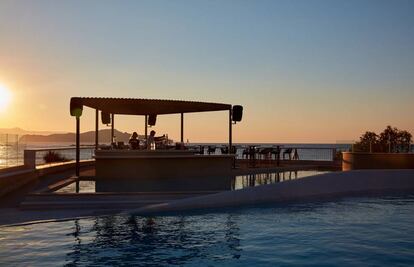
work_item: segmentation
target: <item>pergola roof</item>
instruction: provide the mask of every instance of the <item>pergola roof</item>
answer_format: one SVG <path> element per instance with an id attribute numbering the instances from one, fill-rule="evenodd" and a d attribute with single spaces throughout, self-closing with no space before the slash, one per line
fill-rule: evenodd
<path id="1" fill-rule="evenodd" d="M 114 114 L 137 115 L 144 115 L 157 114 L 155 115 L 168 114 L 198 112 L 213 111 L 230 110 L 232 106 L 229 104 L 212 103 L 191 101 L 171 100 L 149 99 L 118 98 L 89 97 L 71 97 L 71 104 L 81 105 L 100 110 L 104 112 Z"/>

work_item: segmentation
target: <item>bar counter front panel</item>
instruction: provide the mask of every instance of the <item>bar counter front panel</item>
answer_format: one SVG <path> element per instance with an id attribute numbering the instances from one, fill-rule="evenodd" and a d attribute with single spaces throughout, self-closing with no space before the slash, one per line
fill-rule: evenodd
<path id="1" fill-rule="evenodd" d="M 95 153 L 96 165 L 96 192 L 111 192 L 115 191 L 132 192 L 147 192 L 208 191 L 214 191 L 231 190 L 233 178 L 231 172 L 234 155 L 198 155 L 191 151 L 169 150 L 156 150 L 152 151 L 144 150 L 97 150 Z"/>

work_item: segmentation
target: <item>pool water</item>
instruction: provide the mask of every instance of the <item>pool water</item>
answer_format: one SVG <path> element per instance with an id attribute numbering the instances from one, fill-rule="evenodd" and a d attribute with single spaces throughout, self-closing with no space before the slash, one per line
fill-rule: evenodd
<path id="1" fill-rule="evenodd" d="M 276 183 L 283 182 L 289 180 L 298 179 L 319 174 L 327 173 L 330 171 L 310 170 L 301 170 L 299 171 L 288 171 L 280 172 L 264 173 L 244 175 L 237 176 L 235 177 L 234 188 L 236 190 L 245 188 L 250 187 Z"/>
<path id="2" fill-rule="evenodd" d="M 296 265 L 321 266 L 414 266 L 414 195 L 395 196 L 368 198 L 351 198 L 329 202 L 282 205 L 272 205 L 224 210 L 206 213 L 148 217 L 125 215 L 105 216 L 83 219 L 0 228 L 0 266 L 89 266 L 93 265 L 118 266 L 163 266 L 167 265 L 194 266 L 279 266 Z"/>

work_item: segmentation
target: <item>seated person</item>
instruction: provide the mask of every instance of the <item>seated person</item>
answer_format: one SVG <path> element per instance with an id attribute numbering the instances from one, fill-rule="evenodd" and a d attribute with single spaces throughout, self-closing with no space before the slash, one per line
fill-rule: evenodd
<path id="1" fill-rule="evenodd" d="M 293 159 L 292 158 L 292 150 L 294 149 L 290 148 L 287 148 L 283 153 L 283 159 L 285 159 L 285 155 L 288 155 L 289 160 Z"/>
<path id="2" fill-rule="evenodd" d="M 138 134 L 135 132 L 133 132 L 133 133 L 130 139 L 129 138 L 129 143 L 130 149 L 136 150 L 134 149 L 139 149 L 139 140 L 136 138 L 138 138 Z"/>
<path id="3" fill-rule="evenodd" d="M 178 150 L 186 150 L 189 148 L 185 147 L 184 143 L 178 142 L 175 144 L 175 149 Z"/>

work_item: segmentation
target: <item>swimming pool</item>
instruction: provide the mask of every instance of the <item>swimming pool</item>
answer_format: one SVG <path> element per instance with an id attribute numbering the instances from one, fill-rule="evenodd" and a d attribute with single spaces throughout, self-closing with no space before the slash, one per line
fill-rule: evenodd
<path id="1" fill-rule="evenodd" d="M 393 196 L 372 198 L 350 198 L 333 202 L 280 205 L 270 205 L 238 209 L 231 209 L 201 214 L 191 214 L 156 217 L 146 217 L 122 215 L 96 217 L 92 218 L 0 228 L 0 266 L 31 266 L 66 265 L 70 266 L 109 265 L 141 266 L 170 265 L 200 266 L 209 265 L 266 266 L 275 265 L 346 266 L 353 265 L 412 266 L 414 262 L 414 195 Z"/>

